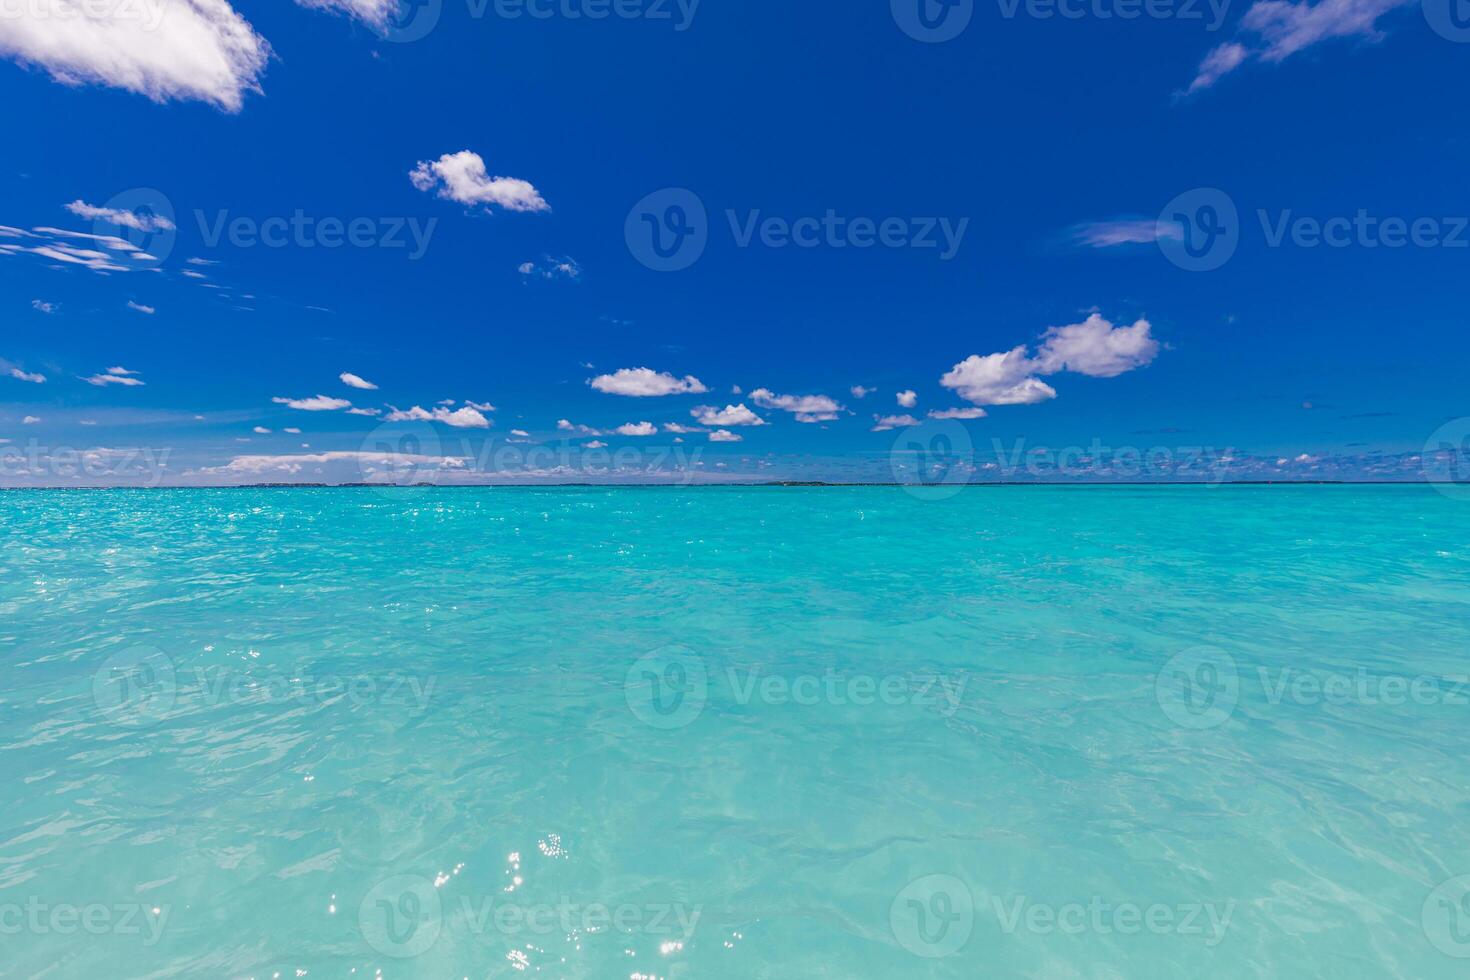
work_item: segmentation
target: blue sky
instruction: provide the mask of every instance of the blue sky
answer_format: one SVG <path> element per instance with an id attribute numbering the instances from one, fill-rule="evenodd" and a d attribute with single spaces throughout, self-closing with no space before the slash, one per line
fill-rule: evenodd
<path id="1" fill-rule="evenodd" d="M 111 0 L 83 14 L 54 0 L 12 0 L 0 10 L 0 169 L 0 484 L 358 480 L 403 475 L 449 482 L 653 478 L 673 472 L 708 479 L 905 479 L 911 447 L 969 442 L 973 479 L 1128 476 L 1107 461 L 1119 448 L 1175 454 L 1143 477 L 1419 479 L 1425 444 L 1464 440 L 1465 387 L 1470 138 L 1454 105 L 1470 43 L 1469 11 L 1379 0 L 1231 3 L 1100 0 L 1069 4 L 923 1 L 850 4 L 563 0 L 533 4 L 455 0 L 403 10 L 386 1 Z M 1020 461 L 1055 456 L 1077 446 L 1061 473 Z"/>

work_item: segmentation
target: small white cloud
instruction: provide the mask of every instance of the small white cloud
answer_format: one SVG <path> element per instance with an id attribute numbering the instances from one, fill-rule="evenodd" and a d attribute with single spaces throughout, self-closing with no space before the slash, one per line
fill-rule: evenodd
<path id="1" fill-rule="evenodd" d="M 723 409 L 718 409 L 713 406 L 696 406 L 690 413 L 701 425 L 715 427 L 738 426 L 757 426 L 767 424 L 765 420 L 755 414 L 742 403 L 738 405 L 728 405 Z"/>
<path id="2" fill-rule="evenodd" d="M 471 206 L 479 205 L 489 209 L 497 207 L 516 212 L 533 212 L 550 211 L 549 206 L 535 187 L 527 181 L 515 178 L 488 175 L 484 160 L 472 151 L 464 150 L 457 153 L 443 155 L 436 161 L 420 161 L 409 176 L 415 188 L 425 192 L 433 192 L 440 198 Z"/>
<path id="3" fill-rule="evenodd" d="M 750 398 L 760 407 L 785 411 L 793 414 L 798 422 L 810 423 L 836 420 L 843 407 L 828 396 L 822 395 L 777 395 L 764 387 L 751 392 Z"/>
<path id="4" fill-rule="evenodd" d="M 986 417 L 987 414 L 984 409 L 977 407 L 963 407 L 938 410 L 932 410 L 927 413 L 929 418 L 938 419 L 947 419 L 970 420 Z"/>
<path id="5" fill-rule="evenodd" d="M 650 422 L 645 421 L 636 423 L 626 423 L 617 427 L 615 431 L 620 435 L 642 437 L 654 436 L 657 432 L 657 428 Z"/>
<path id="6" fill-rule="evenodd" d="M 539 265 L 533 262 L 525 262 L 518 267 L 518 271 L 522 276 L 547 280 L 563 279 L 574 280 L 581 279 L 582 269 L 577 261 L 569 257 L 558 259 L 543 255 L 543 264 Z"/>
<path id="7" fill-rule="evenodd" d="M 22 424 L 29 425 L 39 424 L 42 421 L 39 417 L 28 415 L 22 419 Z"/>
<path id="8" fill-rule="evenodd" d="M 859 385 L 855 385 L 850 388 L 850 392 L 853 397 L 857 399 L 862 399 L 873 393 L 875 389 L 870 388 Z"/>
<path id="9" fill-rule="evenodd" d="M 1076 243 L 1093 248 L 1105 248 L 1137 244 L 1151 244 L 1162 238 L 1178 238 L 1182 233 L 1180 225 L 1149 219 L 1118 218 L 1106 221 L 1092 222 L 1076 226 L 1071 231 L 1072 238 Z"/>
<path id="10" fill-rule="evenodd" d="M 119 227 L 124 227 L 145 233 L 174 230 L 175 226 L 171 220 L 161 215 L 144 214 L 121 209 L 93 206 L 79 199 L 64 206 L 66 210 L 79 217 L 94 220 L 100 220 Z"/>
<path id="11" fill-rule="evenodd" d="M 255 426 L 252 431 L 257 434 L 264 435 L 271 434 L 271 430 L 262 426 Z"/>
<path id="12" fill-rule="evenodd" d="M 416 405 L 407 410 L 393 409 L 384 419 L 389 422 L 410 421 L 436 421 L 455 428 L 489 428 L 492 424 L 480 411 L 468 406 L 455 410 L 442 406 L 437 406 L 431 411 Z"/>
<path id="13" fill-rule="evenodd" d="M 296 399 L 284 397 L 275 397 L 271 400 L 277 404 L 282 404 L 293 409 L 305 411 L 332 411 L 350 408 L 352 402 L 342 399 L 334 398 L 320 394 L 313 397 Z"/>
<path id="14" fill-rule="evenodd" d="M 156 308 L 146 305 L 140 304 L 130 300 L 126 304 L 127 308 L 144 314 L 151 315 L 156 314 Z"/>
<path id="15" fill-rule="evenodd" d="M 596 390 L 606 393 L 634 397 L 652 397 L 691 393 L 705 393 L 708 389 L 696 378 L 690 375 L 680 379 L 666 372 L 662 373 L 644 367 L 621 369 L 613 373 L 598 376 L 587 382 Z"/>
<path id="16" fill-rule="evenodd" d="M 377 416 L 382 414 L 382 409 L 374 408 L 354 407 L 347 410 L 347 414 L 362 416 Z"/>
<path id="17" fill-rule="evenodd" d="M 520 429 L 511 429 L 511 435 L 522 437 L 529 437 L 530 433 L 527 431 Z"/>
<path id="18" fill-rule="evenodd" d="M 875 424 L 870 431 L 877 432 L 887 431 L 898 428 L 915 426 L 919 424 L 918 420 L 907 414 L 902 415 L 874 416 Z"/>
<path id="19" fill-rule="evenodd" d="M 31 302 L 32 308 L 39 312 L 49 315 L 57 312 L 60 308 L 60 304 L 56 304 L 36 299 Z"/>
<path id="20" fill-rule="evenodd" d="M 295 427 L 287 427 L 282 430 L 288 434 L 294 434 L 298 435 L 301 434 L 302 429 Z"/>
<path id="21" fill-rule="evenodd" d="M 901 392 L 897 393 L 896 398 L 897 403 L 900 407 L 907 408 L 914 408 L 917 402 L 917 396 L 915 392 L 911 390 L 906 390 Z"/>
<path id="22" fill-rule="evenodd" d="M 483 412 L 492 412 L 496 411 L 496 407 L 492 404 L 487 402 L 478 402 L 467 400 L 463 403 L 470 408 Z"/>
<path id="23" fill-rule="evenodd" d="M 1055 390 L 1034 376 L 1036 365 L 1027 355 L 1025 345 L 1020 345 L 1009 351 L 982 356 L 972 355 L 956 365 L 940 379 L 940 385 L 955 390 L 963 398 L 979 405 L 1001 405 L 1032 404 L 1056 397 Z"/>
<path id="24" fill-rule="evenodd" d="M 89 384 L 100 387 L 111 385 L 117 385 L 129 387 L 142 386 L 146 383 L 135 376 L 139 373 L 119 366 L 115 366 L 107 369 L 105 373 L 94 375 L 83 379 Z"/>
<path id="25" fill-rule="evenodd" d="M 181 274 L 186 277 L 197 280 L 206 280 L 208 277 L 202 273 L 192 270 L 185 269 L 187 270 L 181 270 Z"/>
<path id="26" fill-rule="evenodd" d="M 1151 363 L 1158 353 L 1159 344 L 1151 335 L 1151 324 L 1142 317 L 1130 326 L 1115 326 L 1096 312 L 1081 323 L 1049 328 L 1044 335 L 1042 345 L 1037 357 L 1038 370 L 1045 375 L 1065 370 L 1094 377 L 1113 377 Z"/>
<path id="27" fill-rule="evenodd" d="M 686 434 L 707 431 L 698 427 L 687 426 L 677 423 L 664 423 L 662 428 L 665 432 L 677 434 Z"/>
<path id="28" fill-rule="evenodd" d="M 186 260 L 186 264 L 198 266 L 210 266 L 219 265 L 218 261 L 197 257 L 192 257 Z M 246 298 L 255 298 L 252 296 Z"/>
<path id="29" fill-rule="evenodd" d="M 367 390 L 377 390 L 379 386 L 364 379 L 357 375 L 347 372 L 342 372 L 339 377 L 343 384 L 356 389 Z"/>
<path id="30" fill-rule="evenodd" d="M 597 440 L 593 440 L 584 444 L 584 448 L 589 449 L 601 449 L 607 447 L 607 443 Z"/>
<path id="31" fill-rule="evenodd" d="M 743 441 L 743 436 L 728 430 L 721 429 L 710 432 L 709 439 L 710 442 L 730 443 Z"/>
<path id="32" fill-rule="evenodd" d="M 47 378 L 43 374 L 27 372 L 18 366 L 12 364 L 0 358 L 0 368 L 8 377 L 25 382 L 40 384 L 46 382 Z"/>

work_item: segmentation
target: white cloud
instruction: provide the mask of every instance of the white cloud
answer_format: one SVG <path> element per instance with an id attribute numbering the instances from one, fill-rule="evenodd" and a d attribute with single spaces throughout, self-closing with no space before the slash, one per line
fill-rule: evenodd
<path id="1" fill-rule="evenodd" d="M 559 431 L 573 432 L 581 436 L 599 436 L 605 434 L 600 430 L 581 424 L 574 424 L 566 419 L 559 419 L 557 425 Z"/>
<path id="2" fill-rule="evenodd" d="M 915 392 L 911 390 L 906 390 L 901 392 L 897 393 L 896 398 L 897 403 L 900 407 L 907 408 L 914 408 L 917 402 L 917 396 Z"/>
<path id="3" fill-rule="evenodd" d="M 282 404 L 293 409 L 305 411 L 332 411 L 350 408 L 352 402 L 319 394 L 309 398 L 295 399 L 284 397 L 275 397 L 271 400 L 277 404 Z"/>
<path id="4" fill-rule="evenodd" d="M 560 278 L 574 280 L 581 279 L 582 269 L 576 260 L 570 257 L 555 259 L 549 256 L 543 256 L 544 265 L 539 265 L 533 262 L 524 262 L 517 268 L 520 274 L 527 277 L 537 277 L 548 280 L 552 280 Z"/>
<path id="5" fill-rule="evenodd" d="M 520 429 L 511 429 L 511 435 L 521 437 L 529 437 L 530 433 L 528 431 Z"/>
<path id="6" fill-rule="evenodd" d="M 914 426 L 920 424 L 918 420 L 907 414 L 902 415 L 874 416 L 875 424 L 870 431 L 877 432 L 888 431 L 893 429 Z"/>
<path id="7" fill-rule="evenodd" d="M 760 407 L 785 411 L 794 414 L 798 422 L 810 423 L 835 420 L 843 407 L 826 395 L 777 395 L 764 387 L 751 392 L 750 398 Z"/>
<path id="8" fill-rule="evenodd" d="M 118 366 L 108 368 L 106 372 L 84 378 L 87 383 L 99 387 L 110 385 L 117 385 L 129 387 L 142 386 L 146 383 L 136 377 L 137 372 Z"/>
<path id="9" fill-rule="evenodd" d="M 347 414 L 362 416 L 377 416 L 382 414 L 382 410 L 377 408 L 371 408 L 356 407 L 347 409 Z"/>
<path id="10" fill-rule="evenodd" d="M 186 260 L 186 264 L 198 266 L 208 266 L 219 265 L 218 261 L 197 257 L 192 257 Z"/>
<path id="11" fill-rule="evenodd" d="M 942 386 L 956 390 L 961 397 L 978 405 L 1032 404 L 1055 397 L 1056 393 L 1051 387 L 1033 376 L 1037 366 L 1026 354 L 1026 346 L 1020 345 L 1009 351 L 985 356 L 972 355 L 956 365 L 939 379 Z"/>
<path id="12" fill-rule="evenodd" d="M 686 434 L 702 432 L 707 430 L 699 427 L 687 426 L 676 423 L 664 423 L 663 431 L 676 434 Z"/>
<path id="13" fill-rule="evenodd" d="M 768 424 L 743 404 L 737 405 L 728 405 L 723 409 L 718 409 L 713 406 L 697 406 L 690 413 L 701 425 L 713 427 L 738 426 L 756 426 Z"/>
<path id="14" fill-rule="evenodd" d="M 156 314 L 156 308 L 151 306 L 140 304 L 130 300 L 126 304 L 127 308 L 146 314 L 151 315 Z"/>
<path id="15" fill-rule="evenodd" d="M 77 3 L 66 0 L 27 0 L 25 16 L 10 13 L 0 18 L 0 54 L 23 64 L 45 69 L 54 80 L 67 85 L 100 84 L 135 92 L 155 101 L 199 100 L 231 113 L 240 110 L 246 92 L 260 92 L 259 80 L 272 53 L 269 44 L 224 0 L 134 0 L 128 3 Z"/>
<path id="16" fill-rule="evenodd" d="M 389 24 L 389 19 L 398 7 L 399 0 L 295 0 L 298 4 L 304 7 L 346 14 L 362 21 L 381 33 L 385 32 Z"/>
<path id="17" fill-rule="evenodd" d="M 479 410 L 467 406 L 454 410 L 441 406 L 435 407 L 431 412 L 416 405 L 407 410 L 393 409 L 384 419 L 389 422 L 408 421 L 436 421 L 457 428 L 489 428 L 492 424 Z"/>
<path id="18" fill-rule="evenodd" d="M 0 371 L 9 377 L 21 381 L 38 384 L 45 383 L 47 379 L 44 375 L 24 371 L 20 367 L 0 358 Z"/>
<path id="19" fill-rule="evenodd" d="M 1068 371 L 1095 377 L 1112 377 L 1149 364 L 1160 350 L 1148 321 L 1141 318 L 1130 326 L 1117 327 L 1094 311 L 1083 323 L 1047 328 L 1035 358 L 1028 356 L 1025 345 L 987 356 L 971 355 L 940 378 L 940 383 L 976 405 L 1031 404 L 1056 397 L 1056 390 L 1036 376 Z"/>
<path id="20" fill-rule="evenodd" d="M 668 373 L 661 373 L 645 367 L 621 369 L 613 373 L 598 376 L 587 382 L 596 390 L 606 393 L 634 397 L 651 397 L 690 393 L 703 393 L 709 390 L 696 378 L 690 375 L 680 379 Z"/>
<path id="21" fill-rule="evenodd" d="M 483 403 L 467 400 L 463 403 L 470 408 L 483 412 L 492 412 L 496 411 L 496 407 L 492 404 L 487 402 Z"/>
<path id="22" fill-rule="evenodd" d="M 1134 244 L 1147 244 L 1156 242 L 1161 238 L 1178 238 L 1183 233 L 1177 224 L 1147 219 L 1120 219 L 1081 224 L 1072 229 L 1072 237 L 1077 243 L 1094 248 L 1103 248 Z"/>
<path id="23" fill-rule="evenodd" d="M 1252 58 L 1269 63 L 1279 63 L 1294 54 L 1331 39 L 1356 37 L 1372 42 L 1381 41 L 1385 35 L 1377 26 L 1378 19 L 1399 8 L 1412 5 L 1414 0 L 1322 0 L 1315 4 L 1285 0 L 1256 0 L 1240 19 L 1239 34 L 1255 37 L 1248 43 L 1230 41 L 1217 46 L 1206 55 L 1184 95 L 1189 95 L 1208 88 Z"/>
<path id="24" fill-rule="evenodd" d="M 723 429 L 710 432 L 709 439 L 710 442 L 739 442 L 743 440 L 743 436 Z"/>
<path id="25" fill-rule="evenodd" d="M 193 270 L 189 270 L 181 270 L 182 275 L 188 278 L 198 280 L 204 280 L 208 278 L 205 274 Z"/>
<path id="26" fill-rule="evenodd" d="M 53 314 L 59 310 L 61 304 L 56 304 L 36 299 L 31 302 L 32 308 L 44 314 Z"/>
<path id="27" fill-rule="evenodd" d="M 952 408 L 941 410 L 932 410 L 927 413 L 929 418 L 938 419 L 948 419 L 971 420 L 984 417 L 988 414 L 980 407 L 963 407 L 961 408 Z"/>
<path id="28" fill-rule="evenodd" d="M 365 380 L 359 376 L 348 372 L 344 372 L 339 375 L 340 380 L 346 385 L 350 387 L 362 390 L 378 390 L 378 385 Z"/>
<path id="29" fill-rule="evenodd" d="M 302 429 L 295 427 L 287 427 L 282 430 L 288 434 L 294 434 L 298 435 L 301 434 Z"/>
<path id="30" fill-rule="evenodd" d="M 857 399 L 862 399 L 876 390 L 859 385 L 850 388 L 850 392 L 853 397 Z"/>
<path id="31" fill-rule="evenodd" d="M 420 161 L 410 175 L 413 186 L 422 191 L 432 191 L 440 198 L 467 205 L 482 205 L 488 210 L 494 206 L 517 212 L 531 212 L 550 211 L 549 206 L 531 183 L 517 178 L 488 176 L 485 163 L 479 155 L 468 149 L 456 153 L 443 155 L 436 161 Z"/>
<path id="32" fill-rule="evenodd" d="M 79 199 L 64 206 L 66 210 L 79 217 L 95 220 L 100 219 L 117 226 L 131 228 L 137 231 L 147 233 L 158 231 L 175 230 L 175 225 L 171 220 L 161 215 L 139 214 L 133 211 L 93 206 Z"/>
<path id="33" fill-rule="evenodd" d="M 266 435 L 267 434 L 271 434 L 271 430 L 262 426 L 255 426 L 252 431 L 256 434 Z"/>
<path id="34" fill-rule="evenodd" d="M 584 444 L 583 448 L 590 449 L 601 449 L 607 447 L 607 443 L 597 440 L 593 440 Z"/>
<path id="35" fill-rule="evenodd" d="M 626 423 L 617 427 L 615 431 L 621 435 L 643 437 L 654 436 L 657 432 L 657 428 L 650 422 L 645 421 L 636 423 Z"/>
<path id="36" fill-rule="evenodd" d="M 1082 323 L 1048 328 L 1037 356 L 1038 373 L 1049 374 L 1064 370 L 1095 377 L 1112 377 L 1149 364 L 1157 355 L 1160 345 L 1151 335 L 1151 324 L 1142 317 L 1130 326 L 1115 326 L 1095 311 Z"/>
<path id="37" fill-rule="evenodd" d="M 37 424 L 42 421 L 39 417 L 27 415 L 22 420 L 22 424 L 29 425 Z"/>
<path id="38" fill-rule="evenodd" d="M 1228 42 L 1220 45 L 1210 51 L 1200 64 L 1196 76 L 1186 90 L 1185 94 L 1191 94 L 1214 85 L 1220 78 L 1239 67 L 1249 56 L 1248 50 L 1239 42 Z"/>

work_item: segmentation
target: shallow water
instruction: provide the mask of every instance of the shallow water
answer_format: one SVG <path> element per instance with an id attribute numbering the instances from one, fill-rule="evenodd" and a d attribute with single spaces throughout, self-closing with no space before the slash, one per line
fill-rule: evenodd
<path id="1" fill-rule="evenodd" d="M 1422 487 L 979 488 L 935 501 L 895 488 L 504 489 L 17 492 L 0 494 L 0 976 L 758 978 L 1463 976 L 1470 958 L 1470 687 L 1470 504 Z"/>

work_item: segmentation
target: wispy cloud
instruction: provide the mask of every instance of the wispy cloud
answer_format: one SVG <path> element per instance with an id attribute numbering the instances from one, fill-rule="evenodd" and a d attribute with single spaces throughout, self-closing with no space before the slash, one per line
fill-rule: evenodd
<path id="1" fill-rule="evenodd" d="M 1316 4 L 1284 0 L 1256 0 L 1241 18 L 1237 34 L 1245 39 L 1221 43 L 1204 57 L 1191 84 L 1179 95 L 1188 96 L 1208 88 L 1253 58 L 1268 63 L 1278 63 L 1295 54 L 1328 40 L 1343 38 L 1357 38 L 1371 42 L 1381 41 L 1386 35 L 1378 27 L 1378 19 L 1399 8 L 1414 5 L 1414 0 L 1321 0 Z"/>
<path id="2" fill-rule="evenodd" d="M 342 383 L 353 388 L 363 390 L 378 390 L 378 385 L 368 381 L 357 375 L 349 372 L 343 372 L 339 376 Z"/>

